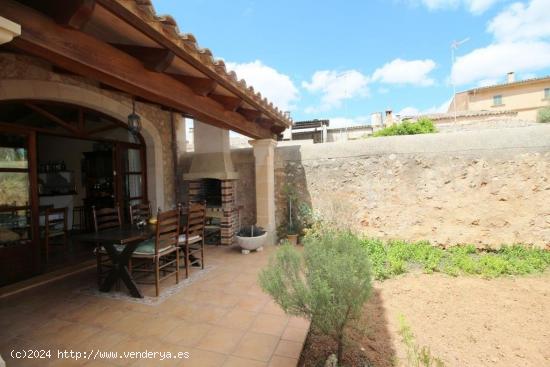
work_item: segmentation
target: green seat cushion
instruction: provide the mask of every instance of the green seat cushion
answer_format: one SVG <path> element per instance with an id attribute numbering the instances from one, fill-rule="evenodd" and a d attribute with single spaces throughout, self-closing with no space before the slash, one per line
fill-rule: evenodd
<path id="1" fill-rule="evenodd" d="M 138 244 L 134 253 L 134 254 L 141 255 L 154 255 L 155 253 L 155 241 L 154 239 L 150 239 L 142 242 Z M 162 252 L 168 249 L 173 246 L 167 246 L 167 247 L 160 249 L 159 253 L 160 252 Z"/>

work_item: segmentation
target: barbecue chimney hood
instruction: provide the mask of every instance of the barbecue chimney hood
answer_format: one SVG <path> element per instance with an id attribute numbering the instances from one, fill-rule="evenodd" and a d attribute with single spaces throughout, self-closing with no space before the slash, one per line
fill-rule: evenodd
<path id="1" fill-rule="evenodd" d="M 230 149 L 229 130 L 219 128 L 194 120 L 194 141 L 195 153 L 193 154 L 191 166 L 189 172 L 183 175 L 183 180 L 195 180 L 208 178 L 222 180 L 235 180 L 239 178 L 238 174 L 235 170 L 231 158 Z"/>

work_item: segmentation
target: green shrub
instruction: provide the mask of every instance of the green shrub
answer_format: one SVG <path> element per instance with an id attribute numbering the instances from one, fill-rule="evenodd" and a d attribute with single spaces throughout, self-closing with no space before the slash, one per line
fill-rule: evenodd
<path id="1" fill-rule="evenodd" d="M 384 242 L 379 239 L 362 239 L 362 243 L 372 263 L 372 271 L 375 279 L 382 280 L 408 272 L 411 268 L 420 267 L 425 273 L 442 272 L 454 276 L 462 274 L 479 275 L 489 278 L 505 275 L 521 275 L 544 272 L 550 265 L 550 252 L 542 249 L 536 249 L 521 245 L 505 246 L 495 251 L 478 251 L 474 245 L 465 245 L 455 246 L 445 250 L 434 246 L 426 241 L 411 243 L 404 241 L 392 241 Z"/>
<path id="2" fill-rule="evenodd" d="M 360 322 L 363 307 L 371 292 L 371 273 L 369 255 L 359 238 L 350 232 L 338 231 L 326 231 L 314 237 L 305 237 L 303 254 L 290 245 L 283 245 L 270 260 L 269 265 L 260 273 L 259 280 L 262 289 L 273 297 L 287 314 L 310 318 L 313 330 L 333 338 L 338 344 L 337 360 L 342 361 L 346 326 L 352 321 Z"/>
<path id="3" fill-rule="evenodd" d="M 380 130 L 376 132 L 371 136 L 375 137 L 385 136 L 404 135 L 425 134 L 429 133 L 433 133 L 437 131 L 433 123 L 430 119 L 425 118 L 421 118 L 416 122 L 410 122 L 406 121 L 399 124 L 393 125 Z"/>

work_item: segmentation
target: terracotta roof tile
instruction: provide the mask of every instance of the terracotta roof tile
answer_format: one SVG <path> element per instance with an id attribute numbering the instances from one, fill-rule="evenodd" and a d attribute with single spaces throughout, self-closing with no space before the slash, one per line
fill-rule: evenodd
<path id="1" fill-rule="evenodd" d="M 248 86 L 244 79 L 239 80 L 235 72 L 227 70 L 225 63 L 221 60 L 214 59 L 212 52 L 206 48 L 200 48 L 194 35 L 189 33 L 180 33 L 177 23 L 173 17 L 169 15 L 158 15 L 155 10 L 150 0 L 116 0 L 122 5 L 148 23 L 148 25 L 167 36 L 170 40 L 197 60 L 203 65 L 220 76 L 228 83 L 237 88 L 244 94 L 259 105 L 259 106 L 273 115 L 288 126 L 292 124 L 292 120 L 265 98 L 251 86 Z"/>

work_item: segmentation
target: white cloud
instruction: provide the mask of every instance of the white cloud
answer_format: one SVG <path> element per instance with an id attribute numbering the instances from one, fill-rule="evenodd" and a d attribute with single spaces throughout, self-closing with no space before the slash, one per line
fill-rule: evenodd
<path id="1" fill-rule="evenodd" d="M 370 118 L 371 117 L 365 116 L 358 116 L 356 117 L 351 118 L 339 117 L 333 117 L 329 119 L 330 123 L 329 127 L 332 128 L 342 128 L 361 125 L 365 125 L 369 124 Z"/>
<path id="2" fill-rule="evenodd" d="M 495 4 L 502 0 L 421 0 L 421 3 L 425 6 L 430 10 L 441 10 L 456 9 L 462 6 L 466 7 L 468 11 L 472 13 L 477 15 L 481 14 L 490 8 Z"/>
<path id="3" fill-rule="evenodd" d="M 528 40 L 530 41 L 539 40 L 550 37 L 550 22 L 549 18 L 550 10 L 550 0 L 532 0 L 528 5 L 521 3 L 515 3 L 511 5 L 504 11 L 497 15 L 489 24 L 487 30 L 494 35 L 495 39 L 500 42 L 514 42 L 522 40 Z"/>
<path id="4" fill-rule="evenodd" d="M 490 21 L 486 30 L 493 35 L 494 39 L 488 46 L 476 49 L 465 55 L 457 58 L 456 62 L 453 66 L 451 74 L 451 80 L 458 85 L 473 83 L 480 85 L 486 85 L 492 82 L 504 81 L 504 77 L 506 73 L 513 71 L 520 75 L 527 74 L 532 75 L 536 72 L 550 67 L 550 22 L 547 17 L 550 12 L 550 0 L 531 0 L 526 3 L 514 3 L 507 7 Z"/>
<path id="5" fill-rule="evenodd" d="M 458 85 L 466 84 L 488 79 L 496 79 L 501 80 L 509 72 L 531 72 L 550 67 L 550 43 L 542 42 L 517 42 L 513 43 L 498 43 L 492 44 L 486 47 L 477 49 L 463 56 L 457 58 L 452 70 L 451 77 L 452 81 Z"/>
<path id="6" fill-rule="evenodd" d="M 427 109 L 421 110 L 415 107 L 409 106 L 402 109 L 397 114 L 401 116 L 415 116 L 427 114 L 444 113 L 448 111 L 449 106 L 452 101 L 452 97 L 438 106 L 433 106 Z"/>
<path id="7" fill-rule="evenodd" d="M 434 61 L 429 59 L 421 60 L 410 60 L 394 59 L 394 60 L 377 69 L 373 74 L 372 79 L 374 81 L 378 81 L 389 84 L 410 84 L 420 86 L 429 86 L 434 84 L 434 80 L 430 78 L 428 74 L 437 66 Z"/>
<path id="8" fill-rule="evenodd" d="M 272 68 L 263 64 L 260 60 L 248 63 L 240 63 L 226 62 L 227 68 L 236 72 L 239 78 L 244 78 L 248 85 L 252 85 L 256 91 L 258 91 L 271 102 L 276 106 L 283 111 L 291 110 L 295 108 L 294 104 L 299 98 L 299 91 L 288 75 L 283 74 Z"/>
<path id="9" fill-rule="evenodd" d="M 321 103 L 323 104 L 319 107 L 308 107 L 305 111 L 309 113 L 328 110 L 335 107 L 339 107 L 343 100 L 359 97 L 364 97 L 368 95 L 368 90 L 367 85 L 370 79 L 357 70 L 350 70 L 341 72 L 330 70 L 322 70 L 314 73 L 310 82 L 302 82 L 302 86 L 307 90 L 314 93 L 322 93 Z"/>

